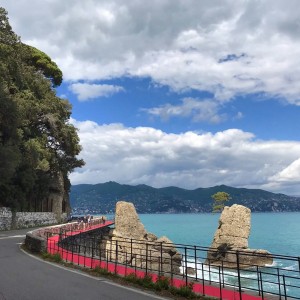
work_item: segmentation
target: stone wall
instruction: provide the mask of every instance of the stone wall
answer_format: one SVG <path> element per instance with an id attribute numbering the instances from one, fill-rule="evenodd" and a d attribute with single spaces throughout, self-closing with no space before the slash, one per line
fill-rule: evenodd
<path id="1" fill-rule="evenodd" d="M 49 225 L 58 224 L 55 213 L 51 212 L 18 212 L 14 213 L 8 208 L 4 207 L 0 207 L 0 230 L 6 230 L 32 227 Z"/>
<path id="2" fill-rule="evenodd" d="M 11 229 L 12 221 L 12 213 L 10 209 L 5 207 L 0 207 L 0 230 L 7 230 Z"/>

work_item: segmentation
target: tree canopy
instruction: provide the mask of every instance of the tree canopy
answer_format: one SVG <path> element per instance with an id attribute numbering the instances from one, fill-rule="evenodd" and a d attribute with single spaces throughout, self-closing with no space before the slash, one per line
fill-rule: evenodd
<path id="1" fill-rule="evenodd" d="M 213 212 L 218 212 L 223 210 L 225 205 L 225 202 L 229 201 L 231 198 L 229 194 L 225 192 L 218 192 L 211 196 L 214 202 L 213 203 Z"/>
<path id="2" fill-rule="evenodd" d="M 0 8 L 0 205 L 6 205 L 15 209 L 31 209 L 35 206 L 40 206 L 47 197 L 52 181 L 58 174 L 62 175 L 65 181 L 65 188 L 69 187 L 68 174 L 75 168 L 80 167 L 85 163 L 77 157 L 81 149 L 76 128 L 69 122 L 71 113 L 71 105 L 67 100 L 57 97 L 54 87 L 59 86 L 62 81 L 62 72 L 49 56 L 37 49 L 22 43 L 20 39 L 12 30 L 7 17 L 7 13 L 4 8 Z"/>

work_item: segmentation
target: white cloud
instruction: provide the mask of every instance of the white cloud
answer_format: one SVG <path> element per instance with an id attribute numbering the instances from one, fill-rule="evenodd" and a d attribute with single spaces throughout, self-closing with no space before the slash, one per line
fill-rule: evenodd
<path id="1" fill-rule="evenodd" d="M 220 107 L 218 103 L 214 101 L 210 100 L 202 100 L 191 98 L 184 98 L 181 105 L 176 105 L 166 104 L 161 106 L 148 109 L 141 109 L 151 115 L 159 117 L 164 120 L 167 120 L 172 117 L 192 117 L 193 122 L 200 122 L 207 121 L 211 123 L 218 123 L 223 121 L 226 119 L 226 115 L 222 114 L 219 114 Z"/>
<path id="2" fill-rule="evenodd" d="M 127 128 L 121 124 L 99 125 L 93 121 L 79 122 L 73 120 L 74 125 L 79 128 L 79 134 L 83 150 L 80 156 L 87 162 L 83 168 L 72 173 L 70 177 L 73 184 L 84 183 L 97 183 L 112 180 L 122 183 L 133 184 L 143 183 L 158 187 L 173 185 L 188 188 L 207 187 L 222 184 L 239 187 L 258 188 L 264 188 L 268 190 L 284 192 L 288 194 L 296 193 L 300 195 L 299 182 L 299 164 L 300 142 L 292 141 L 262 141 L 256 140 L 253 134 L 236 129 L 230 129 L 215 134 L 209 133 L 198 134 L 194 132 L 187 132 L 180 134 L 168 134 L 160 130 L 145 127 Z M 289 181 L 279 181 L 274 175 L 288 173 L 283 169 L 290 169 L 289 173 L 295 175 L 289 177 Z"/>
<path id="3" fill-rule="evenodd" d="M 273 176 L 271 178 L 272 180 L 280 182 L 300 182 L 300 158 L 294 161 L 289 165 L 284 168 L 284 169 Z"/>
<path id="4" fill-rule="evenodd" d="M 300 42 L 300 19 L 298 11 L 298 0 L 237 1 L 231 0 L 218 1 L 214 0 L 194 0 L 178 1 L 170 0 L 154 0 L 148 3 L 144 1 L 98 0 L 81 1 L 77 0 L 54 0 L 50 1 L 30 0 L 6 1 L 0 0 L 0 4 L 7 8 L 14 30 L 21 35 L 24 41 L 40 48 L 56 60 L 63 71 L 66 80 L 94 80 L 109 79 L 126 75 L 133 76 L 149 76 L 157 83 L 167 85 L 175 90 L 190 89 L 211 91 L 217 99 L 227 101 L 237 95 L 251 93 L 262 93 L 284 99 L 290 103 L 300 106 L 300 58 L 299 54 Z"/>
<path id="5" fill-rule="evenodd" d="M 86 101 L 92 99 L 94 99 L 100 97 L 107 97 L 119 92 L 124 91 L 124 88 L 119 86 L 103 84 L 99 84 L 79 83 L 74 83 L 69 86 L 69 88 L 73 93 L 77 95 L 79 101 Z"/>

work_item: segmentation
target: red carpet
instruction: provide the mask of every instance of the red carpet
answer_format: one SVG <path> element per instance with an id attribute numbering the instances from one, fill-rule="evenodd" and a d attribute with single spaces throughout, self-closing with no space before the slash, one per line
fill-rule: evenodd
<path id="1" fill-rule="evenodd" d="M 101 261 L 73 253 L 62 248 L 58 246 L 58 242 L 59 236 L 57 235 L 52 237 L 48 238 L 48 252 L 52 254 L 56 253 L 60 253 L 61 257 L 66 261 L 72 262 L 76 264 L 90 268 L 94 268 L 97 266 L 106 269 L 110 272 L 125 276 L 133 273 L 137 276 L 143 278 L 147 272 L 139 270 L 135 270 L 135 268 L 122 265 L 119 265 L 116 263 Z M 203 285 L 199 283 L 194 283 L 193 288 L 194 292 L 201 295 L 205 295 L 228 300 L 240 299 L 238 291 L 234 291 L 223 288 L 221 290 L 217 287 L 209 285 Z M 113 224 L 113 221 L 107 221 L 103 224 L 95 225 L 85 230 L 79 230 L 67 233 L 70 235 L 75 235 L 81 232 L 108 226 Z M 176 278 L 172 280 L 171 284 L 176 287 L 185 286 L 185 280 Z M 257 300 L 262 298 L 260 297 L 254 296 L 243 293 L 242 296 L 242 300 Z M 154 282 L 157 280 L 158 276 L 157 274 L 147 273 L 147 275 L 151 276 Z M 264 299 L 268 299 L 265 296 Z"/>

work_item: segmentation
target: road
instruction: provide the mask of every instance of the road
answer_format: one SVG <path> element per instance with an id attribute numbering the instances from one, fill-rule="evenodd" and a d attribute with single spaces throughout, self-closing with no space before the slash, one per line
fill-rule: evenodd
<path id="1" fill-rule="evenodd" d="M 104 278 L 98 278 L 92 277 L 80 272 L 69 269 L 40 260 L 25 253 L 20 249 L 20 245 L 23 241 L 27 230 L 0 231 L 0 300 L 71 300 L 87 300 L 91 299 L 116 300 L 143 300 L 166 299 L 131 288 L 120 286 Z"/>

